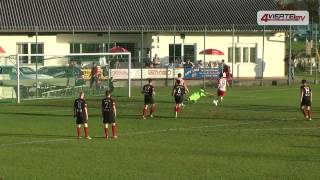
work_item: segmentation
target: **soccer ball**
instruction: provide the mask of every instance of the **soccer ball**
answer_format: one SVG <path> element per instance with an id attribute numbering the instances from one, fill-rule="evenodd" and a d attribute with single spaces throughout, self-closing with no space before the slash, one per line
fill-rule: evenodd
<path id="1" fill-rule="evenodd" d="M 216 107 L 218 104 L 218 100 L 213 100 L 213 103 Z"/>

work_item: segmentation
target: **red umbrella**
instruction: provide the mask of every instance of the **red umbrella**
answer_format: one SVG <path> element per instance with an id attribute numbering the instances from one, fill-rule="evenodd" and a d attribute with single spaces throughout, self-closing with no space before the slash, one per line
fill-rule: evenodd
<path id="1" fill-rule="evenodd" d="M 223 55 L 225 54 L 221 51 L 220 50 L 211 48 L 212 49 L 206 49 L 200 52 L 199 54 L 212 55 Z"/>
<path id="2" fill-rule="evenodd" d="M 0 53 L 2 54 L 6 53 L 6 52 L 0 45 Z"/>
<path id="3" fill-rule="evenodd" d="M 128 50 L 122 47 L 118 46 L 115 46 L 109 50 L 113 53 L 124 52 L 128 52 Z"/>

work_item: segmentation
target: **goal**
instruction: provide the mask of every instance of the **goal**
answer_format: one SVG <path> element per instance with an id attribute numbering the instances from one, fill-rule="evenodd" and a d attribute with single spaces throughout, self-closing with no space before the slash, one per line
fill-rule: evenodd
<path id="1" fill-rule="evenodd" d="M 124 87 L 127 87 L 127 93 L 123 92 L 129 97 L 131 97 L 131 79 L 130 75 L 131 69 L 131 52 L 122 52 L 120 53 L 96 53 L 64 54 L 17 54 L 13 72 L 17 76 L 10 79 L 16 81 L 16 89 L 15 87 L 17 103 L 20 103 L 22 99 L 55 98 L 76 96 L 79 91 L 87 91 L 86 94 L 95 95 L 99 95 L 103 94 L 104 90 L 113 90 L 113 80 L 111 70 L 119 68 L 126 69 L 125 79 L 122 83 Z"/>

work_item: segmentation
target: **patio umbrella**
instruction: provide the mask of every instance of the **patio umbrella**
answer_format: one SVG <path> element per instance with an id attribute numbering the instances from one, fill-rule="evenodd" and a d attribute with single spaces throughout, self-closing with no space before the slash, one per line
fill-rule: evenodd
<path id="1" fill-rule="evenodd" d="M 0 45 L 0 57 L 3 57 L 6 53 L 6 52 Z"/>
<path id="2" fill-rule="evenodd" d="M 211 49 L 206 49 L 200 52 L 199 54 L 211 55 L 211 62 L 212 60 L 212 55 L 224 55 L 224 51 L 223 53 L 221 50 L 210 48 Z"/>
<path id="3" fill-rule="evenodd" d="M 224 55 L 224 52 L 220 51 L 221 50 L 210 48 L 212 49 L 206 49 L 200 52 L 199 54 L 212 55 Z"/>
<path id="4" fill-rule="evenodd" d="M 109 50 L 113 53 L 118 53 L 121 52 L 119 53 L 124 52 L 128 52 L 128 50 L 122 47 L 118 46 L 115 46 L 113 47 Z"/>

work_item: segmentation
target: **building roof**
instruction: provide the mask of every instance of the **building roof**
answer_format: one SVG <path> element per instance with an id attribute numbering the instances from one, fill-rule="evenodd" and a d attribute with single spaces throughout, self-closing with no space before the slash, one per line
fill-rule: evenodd
<path id="1" fill-rule="evenodd" d="M 68 32 L 73 31 L 90 32 L 121 31 L 125 32 L 132 31 L 141 31 L 142 27 L 146 31 L 170 31 L 174 29 L 188 31 L 201 31 L 206 27 L 208 31 L 213 30 L 222 30 L 231 29 L 234 23 L 236 29 L 258 29 L 256 21 L 256 15 L 259 10 L 276 10 L 277 6 L 275 0 L 0 0 L 0 32 L 30 32 L 36 29 L 40 32 Z"/>

